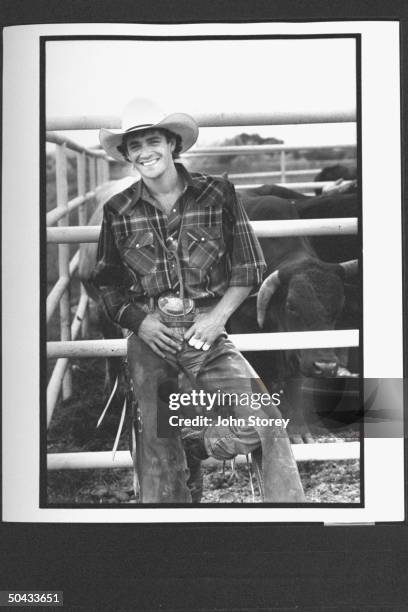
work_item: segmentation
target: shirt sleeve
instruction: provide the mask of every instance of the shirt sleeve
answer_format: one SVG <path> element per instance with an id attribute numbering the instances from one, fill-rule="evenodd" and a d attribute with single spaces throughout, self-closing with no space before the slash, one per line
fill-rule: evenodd
<path id="1" fill-rule="evenodd" d="M 132 281 L 123 263 L 115 242 L 111 226 L 109 212 L 105 205 L 103 219 L 98 243 L 97 262 L 90 279 L 92 283 L 98 290 L 103 305 L 109 317 L 116 323 L 137 333 L 139 327 L 146 315 L 142 308 L 130 300 L 129 291 Z"/>
<path id="2" fill-rule="evenodd" d="M 241 199 L 237 196 L 234 186 L 228 182 L 229 190 L 229 196 L 227 199 L 226 208 L 232 224 L 232 246 L 230 254 L 231 262 L 231 273 L 229 286 L 259 286 L 266 268 L 266 265 L 260 245 L 248 218 Z"/>

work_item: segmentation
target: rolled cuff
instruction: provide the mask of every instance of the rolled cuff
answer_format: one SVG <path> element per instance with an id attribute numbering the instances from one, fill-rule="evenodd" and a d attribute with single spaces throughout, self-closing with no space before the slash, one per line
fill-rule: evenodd
<path id="1" fill-rule="evenodd" d="M 231 272 L 231 276 L 229 282 L 229 286 L 246 286 L 251 287 L 258 286 L 262 281 L 262 277 L 265 270 L 266 266 L 262 264 L 258 266 L 250 265 L 236 265 L 232 268 Z"/>
<path id="2" fill-rule="evenodd" d="M 128 304 L 120 310 L 116 318 L 119 325 L 132 331 L 137 334 L 140 326 L 147 314 L 143 309 L 139 307 L 134 304 Z"/>

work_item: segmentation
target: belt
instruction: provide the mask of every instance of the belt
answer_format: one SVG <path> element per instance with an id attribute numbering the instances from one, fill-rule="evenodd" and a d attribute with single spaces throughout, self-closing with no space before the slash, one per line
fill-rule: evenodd
<path id="1" fill-rule="evenodd" d="M 151 313 L 154 311 L 158 312 L 162 321 L 169 326 L 189 326 L 193 323 L 197 309 L 208 307 L 214 307 L 219 301 L 220 297 L 207 297 L 194 299 L 190 298 L 184 298 L 184 309 L 183 302 L 180 297 L 175 293 L 167 292 L 162 295 L 148 298 L 148 297 L 131 300 L 140 305 L 147 307 Z"/>
<path id="2" fill-rule="evenodd" d="M 205 297 L 203 298 L 198 298 L 193 300 L 195 305 L 195 307 L 199 308 L 211 306 L 215 306 L 220 300 L 222 298 L 218 297 Z"/>
<path id="3" fill-rule="evenodd" d="M 131 297 L 131 301 L 142 306 L 147 306 L 152 310 L 156 309 L 158 305 L 158 301 L 161 296 L 148 297 L 134 296 L 136 297 Z M 221 298 L 217 296 L 217 297 L 191 298 L 184 298 L 191 300 L 194 304 L 194 308 L 201 308 L 205 307 L 214 306 L 219 302 Z M 180 297 L 175 294 L 174 295 L 176 297 Z"/>

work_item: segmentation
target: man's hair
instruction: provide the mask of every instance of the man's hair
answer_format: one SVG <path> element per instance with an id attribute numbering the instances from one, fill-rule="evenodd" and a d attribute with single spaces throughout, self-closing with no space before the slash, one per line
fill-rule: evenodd
<path id="1" fill-rule="evenodd" d="M 151 128 L 146 128 L 146 130 L 142 130 L 138 133 L 143 134 L 149 131 L 157 131 L 163 134 L 167 141 L 175 140 L 175 148 L 172 153 L 173 160 L 179 157 L 182 145 L 182 141 L 181 136 L 170 131 L 164 128 L 159 128 L 153 127 Z M 130 161 L 128 154 L 127 146 L 127 142 L 131 135 L 133 135 L 133 132 L 129 132 L 129 134 L 124 134 L 122 140 L 122 144 L 117 147 L 118 150 L 129 163 Z"/>

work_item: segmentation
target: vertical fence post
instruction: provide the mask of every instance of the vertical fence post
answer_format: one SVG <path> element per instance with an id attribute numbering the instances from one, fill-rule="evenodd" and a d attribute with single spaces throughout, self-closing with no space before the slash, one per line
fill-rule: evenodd
<path id="1" fill-rule="evenodd" d="M 103 161 L 99 158 L 96 158 L 96 178 L 97 186 L 99 186 L 101 185 L 103 181 L 102 170 L 101 161 Z"/>
<path id="2" fill-rule="evenodd" d="M 283 149 L 280 153 L 280 160 L 281 178 L 281 182 L 284 183 L 286 182 L 286 157 L 285 152 Z"/>
<path id="3" fill-rule="evenodd" d="M 89 156 L 88 160 L 89 164 L 89 170 L 90 190 L 93 191 L 96 187 L 96 163 L 95 165 L 96 160 L 94 156 Z"/>
<path id="4" fill-rule="evenodd" d="M 97 185 L 99 186 L 106 182 L 107 181 L 106 160 L 103 158 L 97 158 Z"/>
<path id="5" fill-rule="evenodd" d="M 57 205 L 58 208 L 66 209 L 68 205 L 67 161 L 66 158 L 66 149 L 65 145 L 56 145 L 56 171 Z M 67 341 L 71 339 L 70 306 L 70 292 L 69 287 L 62 296 L 60 302 L 60 323 L 61 341 Z M 69 244 L 58 244 L 59 266 L 59 277 L 69 277 L 69 270 L 70 248 Z M 62 388 L 62 395 L 63 399 L 67 399 L 72 393 L 72 378 L 70 366 L 68 365 L 63 381 Z M 69 225 L 69 215 L 57 221 L 59 226 Z"/>
<path id="6" fill-rule="evenodd" d="M 77 153 L 77 188 L 78 196 L 85 196 L 86 192 L 86 155 L 83 151 L 82 153 Z M 87 224 L 87 219 L 86 202 L 81 204 L 78 211 L 78 219 L 79 225 L 83 226 Z"/>
<path id="7" fill-rule="evenodd" d="M 76 155 L 77 161 L 77 186 L 78 196 L 85 196 L 86 192 L 86 154 L 83 152 Z M 81 335 L 84 339 L 89 336 L 89 329 L 88 308 L 86 308 L 83 316 L 83 320 L 81 326 Z M 79 207 L 78 214 L 78 224 L 84 227 L 87 223 L 87 212 L 86 210 L 87 202 L 85 202 Z M 80 294 L 81 298 L 86 292 L 81 282 Z"/>
<path id="8" fill-rule="evenodd" d="M 108 159 L 103 159 L 104 177 L 104 182 L 108 182 L 110 179 L 110 167 Z"/>
<path id="9" fill-rule="evenodd" d="M 96 158 L 93 156 L 89 156 L 88 160 L 89 164 L 89 175 L 90 191 L 95 191 L 97 183 L 96 180 Z M 91 211 L 91 213 L 95 210 L 95 206 L 96 200 L 97 199 L 93 198 L 93 203 Z"/>

